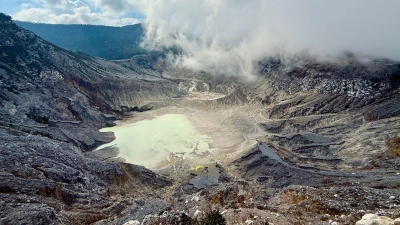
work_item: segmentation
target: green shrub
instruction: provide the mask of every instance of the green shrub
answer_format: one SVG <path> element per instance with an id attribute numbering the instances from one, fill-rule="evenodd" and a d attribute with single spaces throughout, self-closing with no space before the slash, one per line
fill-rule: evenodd
<path id="1" fill-rule="evenodd" d="M 202 221 L 202 225 L 225 225 L 226 223 L 225 219 L 219 211 L 213 211 L 207 215 Z"/>
<path id="2" fill-rule="evenodd" d="M 196 219 L 194 219 L 187 215 L 183 213 L 182 213 L 180 217 L 180 219 L 177 224 L 180 225 L 200 225 L 199 221 Z"/>

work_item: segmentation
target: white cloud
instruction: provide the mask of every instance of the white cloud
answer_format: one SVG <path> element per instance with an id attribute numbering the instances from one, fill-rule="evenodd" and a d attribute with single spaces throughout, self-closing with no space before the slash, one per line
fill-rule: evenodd
<path id="1" fill-rule="evenodd" d="M 91 1 L 67 0 L 37 0 L 36 2 L 40 4 L 40 7 L 29 4 L 21 4 L 21 10 L 13 15 L 13 19 L 24 21 L 43 23 L 60 24 L 92 24 L 116 26 L 120 26 L 140 23 L 143 19 L 137 18 L 126 17 L 124 12 L 110 11 L 109 7 L 102 7 L 101 10 L 96 11 L 92 10 Z M 98 0 L 91 0 L 95 2 Z"/>
<path id="2" fill-rule="evenodd" d="M 114 12 L 125 12 L 135 10 L 137 6 L 137 1 L 127 0 L 88 0 L 91 4 L 98 8 L 101 8 L 108 11 L 109 10 L 113 11 Z"/>
<path id="3" fill-rule="evenodd" d="M 184 54 L 176 59 L 177 64 L 216 73 L 251 76 L 254 63 L 263 57 L 283 52 L 287 55 L 295 54 L 304 50 L 321 57 L 328 55 L 335 55 L 346 50 L 377 56 L 387 57 L 400 60 L 400 13 L 400 1 L 396 0 L 377 1 L 373 0 L 338 0 L 334 1 L 322 0 L 306 0 L 302 1 L 294 0 L 277 1 L 273 0 L 216 0 L 147 0 L 144 7 L 146 34 L 143 45 L 152 48 L 177 45 L 183 49 Z"/>

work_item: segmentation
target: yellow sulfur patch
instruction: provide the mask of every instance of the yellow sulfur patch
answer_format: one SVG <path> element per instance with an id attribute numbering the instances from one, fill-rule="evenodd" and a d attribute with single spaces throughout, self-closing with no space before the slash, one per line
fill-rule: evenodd
<path id="1" fill-rule="evenodd" d="M 191 170 L 193 170 L 197 171 L 204 168 L 205 167 L 201 165 L 197 165 L 191 168 Z"/>

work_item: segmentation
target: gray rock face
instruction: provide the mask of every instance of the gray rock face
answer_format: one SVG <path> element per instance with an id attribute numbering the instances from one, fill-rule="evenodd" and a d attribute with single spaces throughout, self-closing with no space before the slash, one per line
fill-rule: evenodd
<path id="1" fill-rule="evenodd" d="M 57 217 L 54 209 L 45 205 L 41 204 L 30 203 L 26 204 L 20 203 L 13 204 L 9 204 L 2 206 L 2 210 L 0 222 L 2 224 L 33 224 L 31 225 L 38 224 L 60 224 L 61 222 Z"/>
<path id="2" fill-rule="evenodd" d="M 195 189 L 200 190 L 213 185 L 217 185 L 219 182 L 220 176 L 220 172 L 218 167 L 214 164 L 210 165 L 207 165 L 207 166 L 196 171 L 191 172 L 195 177 L 190 180 L 189 182 Z"/>
<path id="3" fill-rule="evenodd" d="M 259 144 L 259 145 L 233 162 L 233 166 L 240 173 L 242 177 L 248 180 L 260 182 L 263 185 L 276 188 L 282 188 L 291 185 L 299 185 L 317 187 L 323 187 L 329 184 L 337 186 L 346 186 L 346 184 L 351 183 L 351 186 L 376 187 L 394 188 L 399 184 L 398 175 L 384 171 L 357 171 L 357 173 L 346 171 L 322 170 L 321 169 L 303 164 L 296 164 L 292 165 L 282 160 L 277 154 L 275 150 L 263 144 Z M 327 159 L 321 158 L 320 161 L 329 160 Z"/>
<path id="4" fill-rule="evenodd" d="M 137 220 L 141 222 L 144 220 L 147 215 L 158 215 L 169 207 L 167 203 L 160 199 L 150 199 L 146 201 L 139 201 L 135 204 L 126 208 L 125 210 L 120 213 L 123 215 L 127 215 L 123 217 L 118 219 L 117 221 L 114 221 L 111 223 L 120 225 L 132 220 Z"/>
<path id="5" fill-rule="evenodd" d="M 243 156 L 234 162 L 237 169 L 243 173 L 242 176 L 248 179 L 253 179 L 262 182 L 272 182 L 272 187 L 284 187 L 292 184 L 317 186 L 321 186 L 325 175 L 313 171 L 309 171 L 296 167 L 292 166 L 285 162 L 276 154 L 274 150 L 267 146 L 261 144 L 249 153 Z"/>
<path id="6" fill-rule="evenodd" d="M 396 99 L 391 99 L 386 102 L 381 103 L 374 106 L 374 108 L 364 114 L 364 118 L 369 121 L 384 119 L 393 117 L 400 116 L 400 99 L 398 98 L 394 98 Z"/>

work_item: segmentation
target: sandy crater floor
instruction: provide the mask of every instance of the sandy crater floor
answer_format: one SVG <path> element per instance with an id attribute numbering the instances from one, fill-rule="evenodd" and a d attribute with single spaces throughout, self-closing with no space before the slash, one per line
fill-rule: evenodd
<path id="1" fill-rule="evenodd" d="M 161 107 L 145 112 L 133 112 L 128 119 L 117 121 L 117 126 L 100 130 L 104 132 L 114 132 L 117 140 L 99 147 L 98 149 L 110 146 L 115 146 L 119 148 L 118 157 L 122 158 L 127 162 L 142 165 L 152 169 L 156 169 L 173 164 L 177 160 L 184 159 L 194 164 L 212 162 L 216 161 L 221 163 L 228 162 L 239 154 L 256 144 L 256 139 L 265 134 L 256 124 L 265 120 L 261 113 L 261 108 L 253 105 L 235 106 L 225 106 L 217 105 L 213 100 L 224 96 L 216 93 L 192 93 L 186 97 L 179 99 L 172 99 Z"/>

